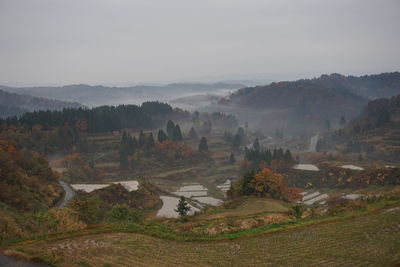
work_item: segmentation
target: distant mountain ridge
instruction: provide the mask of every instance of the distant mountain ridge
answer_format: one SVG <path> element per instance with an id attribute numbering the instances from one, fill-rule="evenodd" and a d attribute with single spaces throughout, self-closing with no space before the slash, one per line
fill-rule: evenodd
<path id="1" fill-rule="evenodd" d="M 386 98 L 394 96 L 400 94 L 400 72 L 392 72 L 388 73 L 384 73 L 371 75 L 358 76 L 360 77 L 352 76 L 346 76 L 336 73 L 328 75 L 322 75 L 321 77 L 308 80 L 302 80 L 306 81 L 329 88 L 333 88 L 346 89 L 356 94 L 372 99 L 382 98 Z"/>
<path id="2" fill-rule="evenodd" d="M 68 102 L 45 98 L 13 93 L 7 92 L 0 89 L 0 116 L 3 117 L 14 115 L 20 115 L 25 112 L 29 111 L 42 110 L 46 110 L 48 109 L 53 110 L 57 110 L 65 108 L 80 108 L 85 107 L 77 102 Z"/>
<path id="3" fill-rule="evenodd" d="M 361 109 L 369 100 L 384 97 L 390 97 L 394 95 L 400 94 L 400 72 L 392 72 L 358 77 L 352 76 L 344 76 L 339 74 L 323 75 L 318 78 L 293 81 L 274 82 L 264 86 L 260 86 L 243 88 L 232 94 L 228 97 L 220 100 L 220 104 L 227 105 L 236 105 L 244 107 L 263 109 L 285 109 L 292 110 L 297 114 L 303 113 L 307 116 L 314 114 L 328 118 L 336 114 L 344 114 L 351 117 L 357 115 Z"/>
<path id="4" fill-rule="evenodd" d="M 235 105 L 267 110 L 291 110 L 296 116 L 315 117 L 330 117 L 339 114 L 344 114 L 353 116 L 357 114 L 360 110 L 369 100 L 344 89 L 334 89 L 328 88 L 305 81 L 297 81 L 295 82 L 286 82 L 272 83 L 266 86 L 261 86 L 241 89 L 229 97 L 220 101 L 220 104 L 229 105 Z"/>
<path id="5" fill-rule="evenodd" d="M 215 83 L 211 84 L 193 83 L 175 83 L 166 85 L 141 85 L 126 87 L 111 87 L 99 85 L 94 86 L 83 84 L 70 85 L 55 87 L 14 87 L 0 86 L 0 89 L 11 92 L 25 94 L 38 97 L 43 97 L 67 101 L 78 102 L 90 106 L 108 105 L 129 104 L 140 104 L 144 102 L 153 100 L 168 101 L 178 97 L 202 93 L 214 93 L 224 89 L 239 89 L 244 87 L 244 85 L 232 83 Z"/>

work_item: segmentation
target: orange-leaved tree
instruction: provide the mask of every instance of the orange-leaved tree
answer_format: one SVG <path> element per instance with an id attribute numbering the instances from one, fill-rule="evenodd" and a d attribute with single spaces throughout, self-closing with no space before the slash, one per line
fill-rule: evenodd
<path id="1" fill-rule="evenodd" d="M 284 199 L 290 201 L 297 199 L 301 199 L 300 190 L 296 188 L 290 188 L 285 184 L 283 175 L 272 172 L 269 168 L 265 168 L 259 172 L 255 174 L 249 186 L 254 189 L 254 193 L 260 196 L 268 196 L 280 199 Z"/>

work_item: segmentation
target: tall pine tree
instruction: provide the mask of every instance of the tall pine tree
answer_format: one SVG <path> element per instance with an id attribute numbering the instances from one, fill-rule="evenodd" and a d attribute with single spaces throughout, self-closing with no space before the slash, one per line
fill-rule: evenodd
<path id="1" fill-rule="evenodd" d="M 166 132 L 167 130 L 167 134 L 169 138 L 169 139 L 173 140 L 173 135 L 175 127 L 174 123 L 170 120 L 167 123 Z"/>
<path id="2" fill-rule="evenodd" d="M 186 216 L 190 210 L 191 209 L 184 196 L 181 196 L 180 200 L 179 201 L 176 209 L 175 210 L 177 213 L 178 211 L 179 216 L 182 217 Z"/>
<path id="3" fill-rule="evenodd" d="M 168 138 L 168 137 L 162 129 L 160 129 L 157 136 L 157 141 L 161 143 L 169 139 Z"/>
<path id="4" fill-rule="evenodd" d="M 208 151 L 208 147 L 207 140 L 205 137 L 202 137 L 199 144 L 199 148 L 198 148 L 200 152 L 206 152 Z"/>
<path id="5" fill-rule="evenodd" d="M 146 140 L 146 149 L 149 149 L 154 148 L 155 145 L 153 135 L 151 132 L 150 134 Z"/>
<path id="6" fill-rule="evenodd" d="M 183 140 L 183 138 L 180 128 L 179 124 L 175 124 L 177 125 L 175 126 L 173 132 L 173 136 L 172 140 L 175 141 L 179 141 Z"/>
<path id="7" fill-rule="evenodd" d="M 138 143 L 138 144 L 142 149 L 146 143 L 146 137 L 142 130 L 141 130 L 139 134 Z"/>
<path id="8" fill-rule="evenodd" d="M 233 153 L 231 153 L 229 159 L 229 164 L 231 165 L 235 164 L 236 161 Z"/>
<path id="9" fill-rule="evenodd" d="M 253 143 L 253 149 L 258 150 L 256 151 L 260 150 L 260 146 L 258 138 L 256 138 Z"/>

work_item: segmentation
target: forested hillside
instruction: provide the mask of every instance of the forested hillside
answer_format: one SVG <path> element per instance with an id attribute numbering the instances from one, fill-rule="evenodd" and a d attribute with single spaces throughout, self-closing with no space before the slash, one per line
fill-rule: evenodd
<path id="1" fill-rule="evenodd" d="M 7 106 L 0 105 L 0 118 L 5 118 L 11 116 L 19 116 L 26 112 L 28 112 L 28 110 L 24 109 L 14 106 L 9 107 Z"/>
<path id="2" fill-rule="evenodd" d="M 108 105 L 129 104 L 139 104 L 143 102 L 151 100 L 168 101 L 179 97 L 197 94 L 211 93 L 215 93 L 219 90 L 231 89 L 240 89 L 245 85 L 234 83 L 215 83 L 211 84 L 193 83 L 175 83 L 166 85 L 141 85 L 122 87 L 114 87 L 98 85 L 93 86 L 84 84 L 76 84 L 72 85 L 48 87 L 44 86 L 38 87 L 14 87 L 0 86 L 0 89 L 10 92 L 25 94 L 37 97 L 46 97 L 66 101 L 78 102 L 90 106 Z"/>
<path id="3" fill-rule="evenodd" d="M 37 153 L 24 151 L 23 153 L 18 149 L 16 144 L 12 142 L 0 139 L 0 201 L 17 210 L 36 211 L 51 207 L 62 197 L 62 190 L 58 183 L 58 177 L 50 168 L 46 159 Z"/>
<path id="4" fill-rule="evenodd" d="M 0 117 L 4 117 L 12 115 L 19 115 L 26 111 L 45 110 L 59 110 L 65 108 L 80 108 L 84 107 L 80 104 L 75 102 L 68 102 L 51 99 L 44 98 L 40 97 L 34 97 L 27 95 L 23 95 L 7 92 L 0 89 Z"/>
<path id="5" fill-rule="evenodd" d="M 389 97 L 394 96 L 400 94 L 400 72 L 394 72 L 390 73 L 385 73 L 373 75 L 366 75 L 358 77 L 354 76 L 345 76 L 337 73 L 329 75 L 322 75 L 321 77 L 309 80 L 303 80 L 305 81 L 309 81 L 315 84 L 330 88 L 337 88 L 346 89 L 356 94 L 373 99 L 380 98 Z"/>
<path id="6" fill-rule="evenodd" d="M 187 114 L 180 110 L 173 110 L 170 105 L 158 102 L 144 102 L 141 106 L 131 105 L 109 106 L 103 106 L 90 109 L 78 108 L 77 109 L 71 108 L 60 110 L 56 110 L 36 111 L 24 114 L 18 118 L 14 117 L 2 120 L 3 123 L 14 125 L 20 124 L 30 129 L 35 125 L 39 125 L 45 129 L 49 129 L 53 127 L 61 127 L 67 125 L 74 127 L 83 132 L 102 132 L 118 130 L 125 128 L 134 128 L 132 129 L 157 127 L 163 123 L 166 115 L 175 116 L 186 116 Z"/>
<path id="7" fill-rule="evenodd" d="M 257 125 L 271 125 L 276 124 L 276 126 L 287 124 L 291 131 L 298 131 L 303 128 L 307 129 L 311 129 L 315 127 L 322 129 L 329 119 L 331 122 L 338 121 L 341 115 L 345 115 L 348 118 L 358 115 L 362 107 L 367 103 L 367 99 L 344 89 L 332 89 L 324 87 L 305 81 L 298 81 L 294 82 L 287 82 L 271 83 L 270 85 L 247 88 L 242 89 L 233 94 L 229 98 L 221 100 L 220 104 L 229 108 L 236 107 L 260 111 L 274 112 L 277 114 L 265 114 L 262 122 L 258 122 Z M 252 118 L 256 120 L 261 118 Z"/>
<path id="8" fill-rule="evenodd" d="M 322 104 L 341 104 L 334 101 L 345 101 L 349 104 L 355 104 L 359 101 L 362 101 L 362 97 L 375 99 L 374 98 L 390 97 L 400 94 L 400 72 L 395 72 L 391 73 L 384 73 L 376 75 L 367 75 L 358 77 L 352 76 L 346 76 L 339 74 L 323 75 L 318 78 L 310 79 L 303 79 L 296 81 L 272 83 L 270 85 L 244 88 L 233 94 L 227 99 L 225 103 L 235 103 L 243 105 L 250 105 L 255 104 L 259 107 L 266 108 L 281 108 L 297 106 L 303 103 L 315 105 Z M 362 96 L 357 99 L 355 95 Z"/>
<path id="9" fill-rule="evenodd" d="M 400 159 L 400 95 L 393 97 L 374 100 L 369 102 L 365 108 L 361 116 L 351 122 L 344 128 L 325 135 L 319 142 L 318 147 L 320 151 L 329 150 L 335 143 L 336 148 L 346 153 L 357 153 L 371 159 L 395 161 Z"/>

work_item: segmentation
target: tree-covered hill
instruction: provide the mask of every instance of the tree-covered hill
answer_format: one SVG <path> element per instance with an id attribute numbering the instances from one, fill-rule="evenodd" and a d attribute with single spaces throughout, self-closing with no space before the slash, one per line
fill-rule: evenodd
<path id="1" fill-rule="evenodd" d="M 367 99 L 344 89 L 333 89 L 314 84 L 308 81 L 298 81 L 294 82 L 284 82 L 274 83 L 264 86 L 260 86 L 241 89 L 219 103 L 229 105 L 238 105 L 243 107 L 254 108 L 264 110 L 287 110 L 295 117 L 301 119 L 325 119 L 340 114 L 350 116 L 354 116 L 358 113 L 362 106 L 367 103 Z"/>
<path id="2" fill-rule="evenodd" d="M 65 108 L 80 108 L 85 107 L 80 104 L 76 102 L 68 102 L 51 99 L 40 97 L 35 97 L 27 95 L 12 93 L 0 90 L 0 105 L 1 107 L 0 112 L 0 116 L 4 117 L 12 115 L 19 115 L 26 111 L 45 110 L 59 110 Z"/>
<path id="3" fill-rule="evenodd" d="M 185 116 L 185 112 L 178 110 L 173 110 L 170 105 L 158 102 L 144 102 L 141 106 L 131 105 L 107 106 L 102 106 L 90 109 L 86 108 L 68 108 L 61 110 L 55 110 L 37 111 L 26 113 L 19 117 L 11 117 L 0 121 L 10 125 L 15 125 L 20 124 L 30 129 L 35 125 L 39 125 L 45 129 L 49 129 L 53 127 L 61 127 L 66 125 L 73 127 L 82 132 L 104 132 L 118 130 L 125 128 L 142 129 L 155 127 L 161 125 L 164 121 L 166 116 Z"/>
<path id="4" fill-rule="evenodd" d="M 394 96 L 400 94 L 400 72 L 393 72 L 389 73 L 384 73 L 372 75 L 366 75 L 357 77 L 355 76 L 345 76 L 337 73 L 329 75 L 323 75 L 319 78 L 311 79 L 310 82 L 319 85 L 330 88 L 336 88 L 345 89 L 357 94 L 371 99 L 382 98 L 386 98 Z"/>
<path id="5" fill-rule="evenodd" d="M 58 177 L 50 168 L 46 159 L 37 153 L 24 151 L 22 153 L 12 141 L 0 140 L 0 201 L 9 206 L 18 210 L 35 211 L 51 207 L 62 197 L 62 190 L 58 183 Z"/>
<path id="6" fill-rule="evenodd" d="M 321 151 L 328 150 L 334 146 L 343 152 L 348 153 L 358 153 L 362 156 L 372 159 L 392 161 L 394 162 L 400 160 L 400 100 L 400 95 L 394 97 L 388 98 L 377 99 L 369 102 L 360 116 L 350 122 L 343 128 L 325 135 L 321 139 L 318 144 L 318 149 Z"/>

